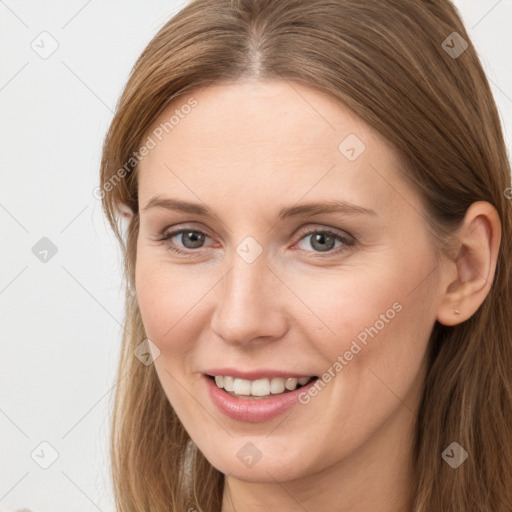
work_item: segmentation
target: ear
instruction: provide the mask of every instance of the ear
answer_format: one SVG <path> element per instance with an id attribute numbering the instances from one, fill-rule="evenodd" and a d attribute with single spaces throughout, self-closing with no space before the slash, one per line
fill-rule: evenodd
<path id="1" fill-rule="evenodd" d="M 129 220 L 133 217 L 134 213 L 132 209 L 127 205 L 124 203 L 117 203 L 117 208 L 121 216 L 124 220 Z"/>
<path id="2" fill-rule="evenodd" d="M 490 291 L 494 277 L 499 249 L 501 241 L 501 223 L 498 212 L 491 203 L 483 201 L 479 201 L 472 204 L 467 210 L 464 221 L 457 234 L 459 248 L 455 260 L 450 260 L 446 268 L 445 291 L 437 311 L 437 319 L 441 324 L 452 326 L 464 321 L 473 315 L 478 309 Z"/>

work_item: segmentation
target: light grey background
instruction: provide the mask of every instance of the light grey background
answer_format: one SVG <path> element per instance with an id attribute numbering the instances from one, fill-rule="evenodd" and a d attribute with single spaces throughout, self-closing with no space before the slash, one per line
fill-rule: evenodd
<path id="1" fill-rule="evenodd" d="M 137 56 L 164 23 L 185 1 L 83 1 L 0 0 L 0 221 L 1 231 L 0 288 L 1 349 L 0 358 L 0 511 L 8 512 L 27 507 L 37 512 L 114 511 L 108 459 L 109 409 L 115 385 L 123 318 L 120 253 L 102 215 L 100 201 L 92 195 L 98 181 L 101 144 L 119 96 Z M 500 109 L 510 156 L 512 147 L 512 0 L 461 0 L 455 1 L 482 59 Z M 45 236 L 57 247 L 57 253 L 42 263 L 33 252 L 32 247 Z M 53 449 L 59 456 L 47 470 L 40 466 L 51 462 Z M 58 43 L 56 51 L 45 59 L 39 55 L 51 50 Z"/>

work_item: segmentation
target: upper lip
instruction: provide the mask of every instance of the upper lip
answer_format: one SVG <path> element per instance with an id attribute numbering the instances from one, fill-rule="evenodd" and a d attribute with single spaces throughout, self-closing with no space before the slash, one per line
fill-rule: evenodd
<path id="1" fill-rule="evenodd" d="M 213 369 L 209 369 L 204 372 L 206 375 L 215 376 L 229 376 L 249 380 L 257 380 L 265 378 L 291 378 L 314 377 L 314 374 L 307 374 L 290 371 L 286 371 L 266 369 L 260 369 L 247 371 L 231 368 L 215 368 Z"/>

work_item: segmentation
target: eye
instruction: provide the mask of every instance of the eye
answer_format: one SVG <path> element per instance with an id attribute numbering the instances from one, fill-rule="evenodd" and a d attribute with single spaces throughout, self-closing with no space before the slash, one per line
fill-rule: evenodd
<path id="1" fill-rule="evenodd" d="M 309 237 L 311 237 L 308 245 L 315 250 L 310 252 L 307 248 L 301 247 L 298 248 L 307 252 L 328 253 L 328 255 L 336 254 L 348 250 L 355 245 L 355 240 L 351 237 L 346 236 L 328 229 L 319 229 L 307 232 L 299 239 L 299 245 Z M 190 255 L 196 249 L 202 248 L 206 239 L 210 237 L 200 230 L 196 230 L 184 228 L 177 230 L 163 233 L 157 241 L 164 242 L 168 249 L 176 253 L 184 255 Z M 176 244 L 179 241 L 185 249 L 182 249 Z M 337 241 L 339 244 L 337 250 L 333 251 Z M 172 240 L 176 237 L 176 241 Z"/>
<path id="2" fill-rule="evenodd" d="M 165 233 L 158 241 L 169 242 L 166 244 L 168 249 L 177 253 L 186 255 L 191 250 L 201 248 L 206 238 L 210 238 L 203 232 L 198 230 L 186 229 L 187 228 Z M 174 242 L 170 243 L 174 237 L 178 237 L 178 238 L 187 250 L 183 250 L 176 246 Z"/>
<path id="3" fill-rule="evenodd" d="M 355 239 L 340 234 L 331 230 L 321 229 L 312 231 L 309 231 L 300 239 L 299 244 L 309 238 L 311 240 L 306 244 L 316 250 L 314 252 L 336 254 L 347 250 L 355 244 Z M 336 241 L 341 244 L 336 251 L 332 251 L 335 247 Z M 307 248 L 301 247 L 299 249 L 309 252 Z"/>

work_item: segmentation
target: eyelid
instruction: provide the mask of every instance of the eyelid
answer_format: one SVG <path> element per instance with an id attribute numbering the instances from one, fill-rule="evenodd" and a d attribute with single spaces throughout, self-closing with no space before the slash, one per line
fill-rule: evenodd
<path id="1" fill-rule="evenodd" d="M 319 224 L 315 224 L 312 228 L 310 224 L 304 228 L 302 228 L 298 231 L 296 236 L 300 236 L 302 239 L 302 235 L 311 234 L 315 232 L 324 232 L 331 233 L 345 239 L 349 239 L 355 242 L 355 238 L 351 234 L 346 231 L 336 228 L 328 227 L 324 225 Z"/>
<path id="2" fill-rule="evenodd" d="M 200 227 L 195 227 L 191 225 L 175 225 L 177 226 L 172 226 L 164 228 L 157 236 L 158 236 L 157 240 L 161 240 L 171 238 L 186 231 L 190 231 L 199 233 L 203 234 L 212 240 L 213 238 L 209 233 L 209 232 L 206 228 Z"/>
<path id="3" fill-rule="evenodd" d="M 331 227 L 321 224 L 315 224 L 314 223 L 297 230 L 295 236 L 298 236 L 310 233 L 313 231 L 331 232 L 345 238 L 347 237 L 352 240 L 356 241 L 355 237 L 348 232 L 340 229 Z M 163 237 L 173 233 L 174 237 L 179 231 L 186 230 L 201 232 L 213 239 L 213 237 L 208 234 L 208 229 L 201 227 L 197 228 L 189 224 L 181 225 L 179 224 L 175 226 L 172 226 L 172 231 L 170 226 L 163 229 L 159 235 Z"/>

